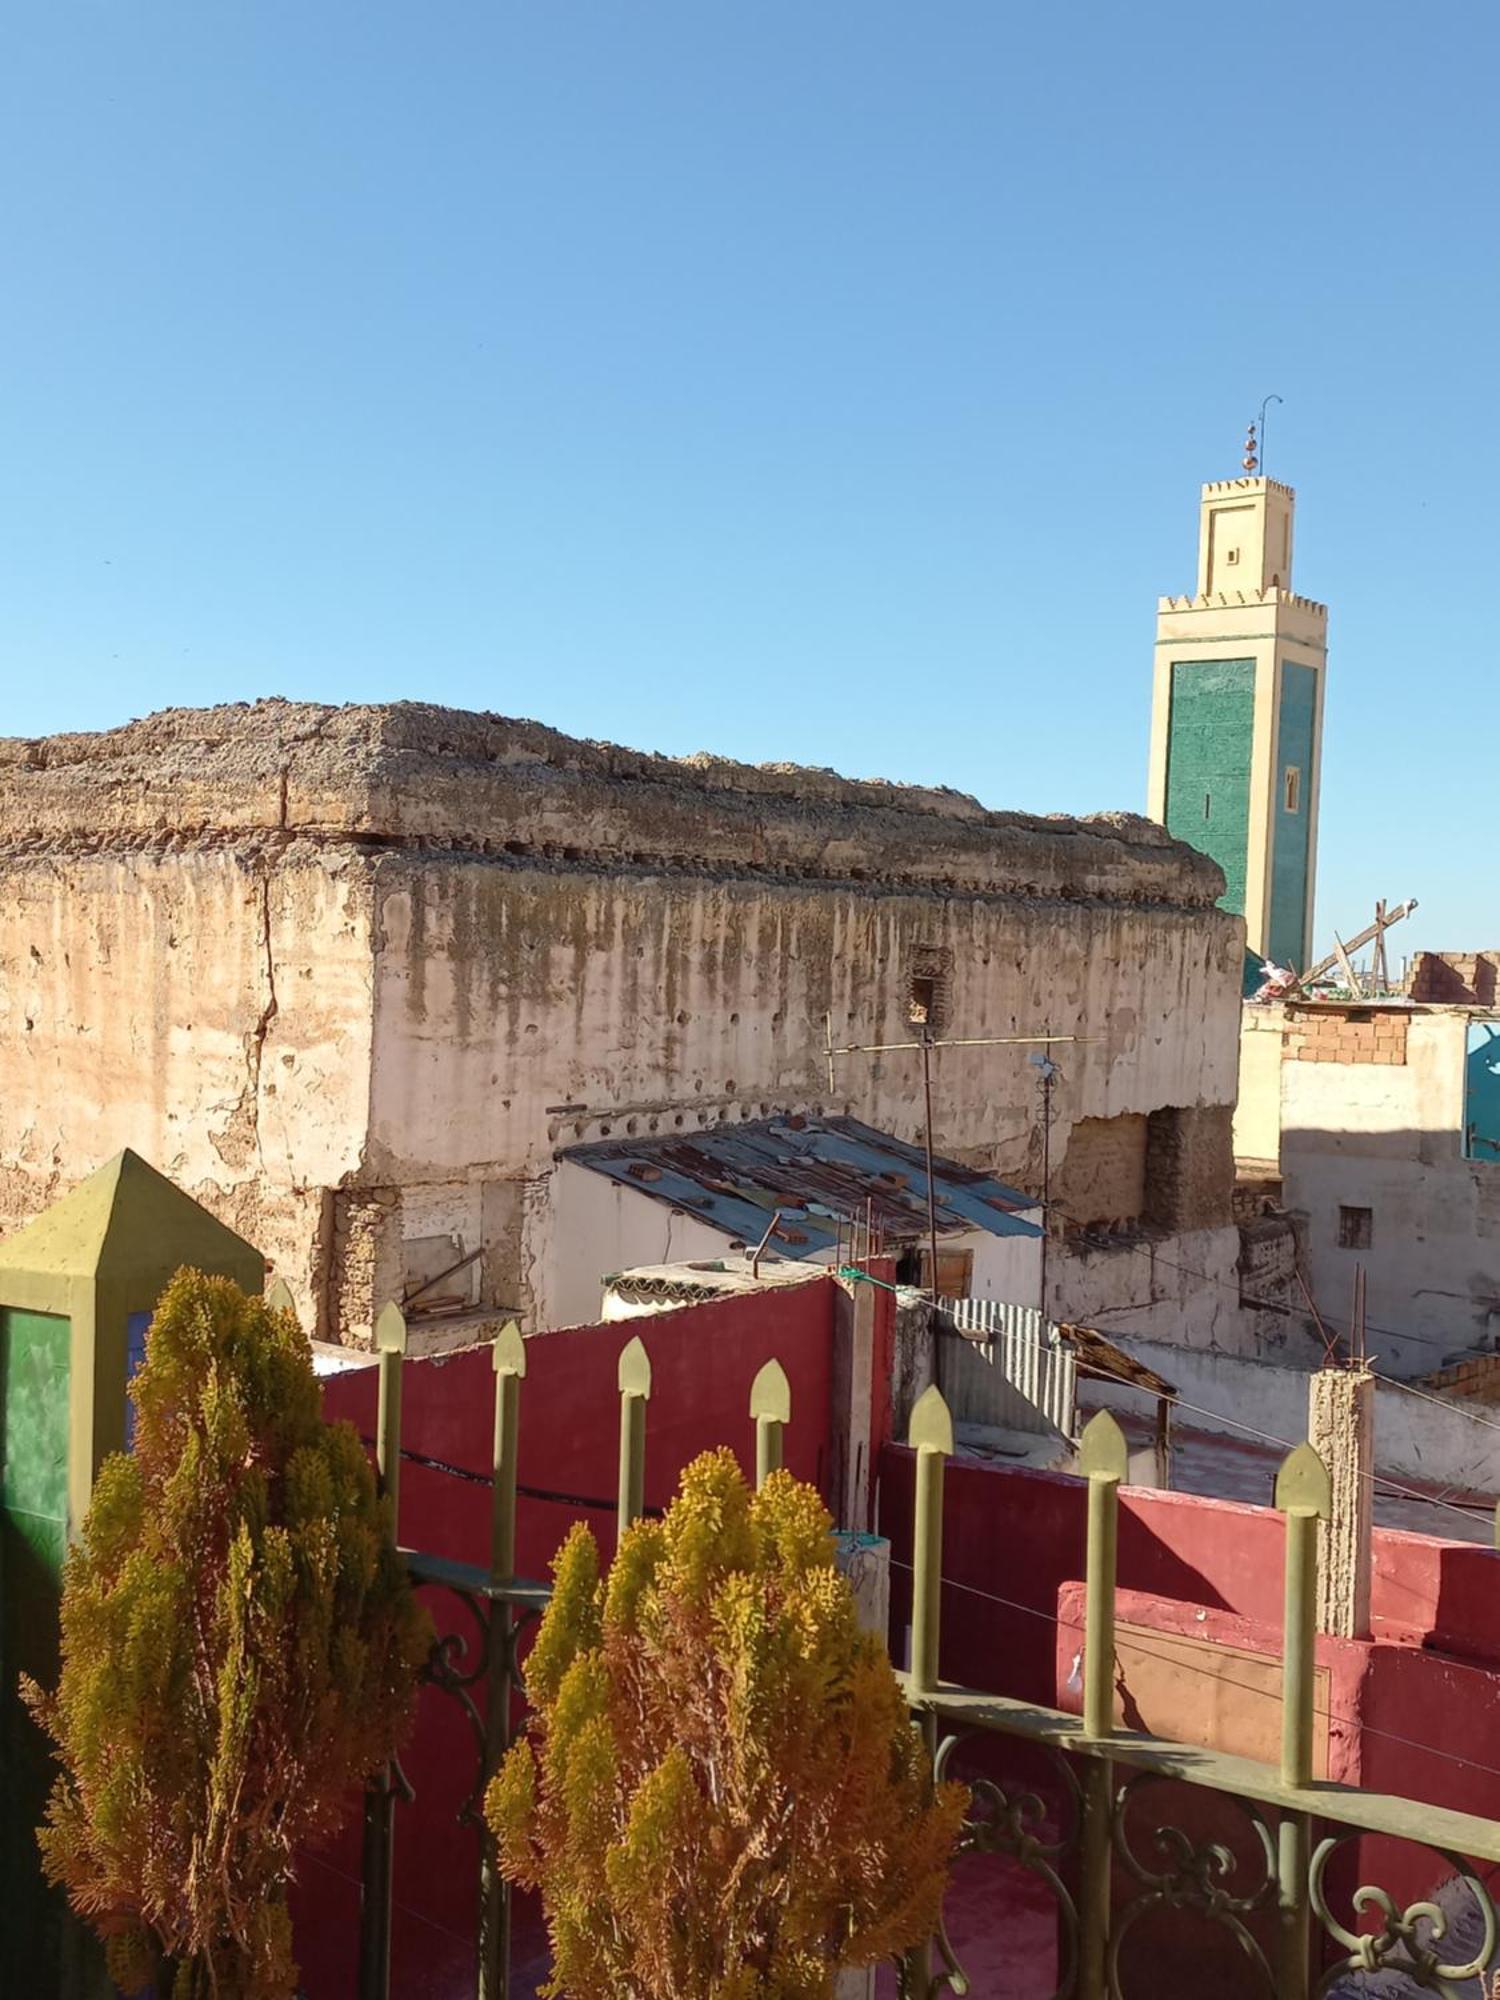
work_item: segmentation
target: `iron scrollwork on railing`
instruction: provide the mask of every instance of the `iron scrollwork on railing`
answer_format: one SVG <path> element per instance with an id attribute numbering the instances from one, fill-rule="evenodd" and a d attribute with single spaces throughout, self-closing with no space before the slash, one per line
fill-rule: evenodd
<path id="1" fill-rule="evenodd" d="M 1067 1758 L 1051 1750 L 1043 1752 L 1065 1802 L 1064 1826 L 1057 1838 L 1047 1838 L 1050 1810 L 1035 1790 L 1010 1788 L 983 1776 L 966 1779 L 973 1801 L 956 1850 L 957 1855 L 990 1855 L 1010 1858 L 1044 1884 L 1056 1904 L 1058 1919 L 1060 1960 L 1057 1982 L 1049 2000 L 1070 2000 L 1076 1990 L 1079 1958 L 1079 1917 L 1076 1902 L 1059 1870 L 1059 1864 L 1077 1845 L 1083 1804 L 1078 1780 Z M 924 1993 L 917 1994 L 908 1969 L 903 1967 L 900 1988 L 903 2000 L 937 2000 L 944 1991 L 963 1997 L 974 1990 L 949 1937 L 945 1919 L 941 1917 L 932 1941 L 940 1963 L 931 1973 Z M 979 1734 L 968 1731 L 944 1737 L 934 1760 L 935 1781 L 943 1782 L 959 1747 Z"/>
<path id="2" fill-rule="evenodd" d="M 490 1772 L 509 1739 L 509 1729 L 502 1730 L 504 1741 L 492 1744 L 485 1712 L 473 1691 L 486 1683 L 493 1668 L 525 1698 L 518 1657 L 522 1639 L 539 1617 L 549 1591 L 544 1586 L 530 1583 L 494 1584 L 484 1571 L 415 1554 L 407 1558 L 413 1583 L 446 1589 L 460 1600 L 473 1623 L 472 1634 L 454 1629 L 436 1638 L 421 1677 L 460 1703 L 475 1740 L 476 1776 L 458 1811 L 459 1822 L 483 1829 L 482 1800 Z"/>
<path id="3" fill-rule="evenodd" d="M 1119 1788 L 1112 1817 L 1113 1847 L 1127 1871 L 1142 1888 L 1116 1909 L 1110 1929 L 1107 1978 L 1111 2000 L 1125 2000 L 1121 1979 L 1121 1957 L 1125 1943 L 1139 1919 L 1156 1909 L 1189 1910 L 1227 1930 L 1268 1993 L 1274 1996 L 1277 1984 L 1261 1945 L 1244 1919 L 1271 1903 L 1276 1891 L 1276 1844 L 1274 1834 L 1259 1810 L 1243 1799 L 1219 1793 L 1220 1802 L 1234 1806 L 1253 1830 L 1265 1868 L 1258 1881 L 1237 1883 L 1243 1859 L 1221 1841 L 1196 1841 L 1177 1825 L 1159 1824 L 1150 1828 L 1149 1843 L 1161 1860 L 1151 1867 L 1130 1842 L 1129 1811 L 1150 1787 L 1175 1781 L 1153 1772 L 1140 1772 Z"/>
<path id="4" fill-rule="evenodd" d="M 1380 1913 L 1379 1929 L 1359 1932 L 1335 1918 L 1328 1904 L 1325 1878 L 1330 1857 L 1348 1843 L 1366 1836 L 1361 1829 L 1352 1829 L 1323 1839 L 1313 1855 L 1309 1886 L 1311 1905 L 1320 1923 L 1346 1954 L 1325 1976 L 1318 1989 L 1320 1995 L 1361 1992 L 1365 1975 L 1401 1974 L 1404 1986 L 1434 1992 L 1449 2000 L 1465 2000 L 1494 1962 L 1500 1927 L 1490 1890 L 1468 1861 L 1443 1849 L 1433 1848 L 1454 1872 L 1434 1896 L 1402 1907 L 1380 1886 L 1362 1885 L 1349 1898 L 1354 1919 L 1371 1910 Z"/>

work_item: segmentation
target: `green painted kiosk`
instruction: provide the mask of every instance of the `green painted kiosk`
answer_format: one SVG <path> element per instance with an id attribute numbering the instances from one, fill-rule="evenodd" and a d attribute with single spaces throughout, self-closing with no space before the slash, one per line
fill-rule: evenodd
<path id="1" fill-rule="evenodd" d="M 17 1697 L 17 1677 L 24 1672 L 51 1686 L 57 1671 L 59 1590 L 64 1551 L 83 1520 L 96 1472 L 108 1453 L 128 1447 L 132 1415 L 125 1389 L 143 1354 L 152 1311 L 169 1278 L 183 1265 L 231 1278 L 249 1292 L 264 1287 L 264 1259 L 255 1250 L 129 1149 L 110 1161 L 0 1246 L 0 1766 L 0 1876 L 6 1908 L 0 1927 L 0 1992 L 51 1997 L 111 1991 L 79 1928 L 65 1921 L 62 1900 L 45 1890 L 34 1834 L 52 1777 L 48 1748 Z"/>

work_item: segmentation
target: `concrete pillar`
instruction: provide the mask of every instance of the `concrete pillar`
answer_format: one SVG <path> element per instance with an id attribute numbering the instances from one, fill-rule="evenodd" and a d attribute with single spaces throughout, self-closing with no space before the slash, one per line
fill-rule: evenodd
<path id="1" fill-rule="evenodd" d="M 1320 1528 L 1317 1621 L 1319 1631 L 1340 1637 L 1367 1638 L 1370 1634 L 1371 1543 L 1374 1460 L 1374 1377 L 1366 1369 L 1324 1368 L 1309 1378 L 1308 1438 L 1327 1468 L 1331 1483 L 1331 1514 Z"/>

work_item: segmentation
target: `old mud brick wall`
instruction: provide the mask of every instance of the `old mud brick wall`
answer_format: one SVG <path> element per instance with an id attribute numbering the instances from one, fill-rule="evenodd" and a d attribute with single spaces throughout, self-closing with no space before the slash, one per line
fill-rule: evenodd
<path id="1" fill-rule="evenodd" d="M 0 1231 L 130 1143 L 264 1248 L 321 1333 L 359 1339 L 383 1295 L 455 1252 L 483 1251 L 459 1282 L 475 1309 L 518 1307 L 543 1320 L 555 1217 L 548 1193 L 554 1150 L 584 1138 L 689 1128 L 791 1108 L 843 1108 L 908 1139 L 921 1131 L 920 1069 L 906 1057 L 842 1064 L 830 1099 L 822 1050 L 827 1014 L 837 1040 L 906 1040 L 914 982 L 923 979 L 950 1035 L 1077 1034 L 1056 1093 L 1052 1159 L 1065 1174 L 1073 1128 L 1170 1111 L 1213 1116 L 1235 1096 L 1238 924 L 1215 908 L 1219 871 L 1150 824 L 1124 815 L 1074 821 L 989 812 L 958 794 L 847 781 L 827 772 L 660 758 L 568 739 L 534 725 L 413 705 L 335 710 L 275 703 L 163 714 L 108 734 L 0 744 Z M 949 1051 L 935 1068 L 938 1146 L 1032 1188 L 1040 1183 L 1038 1092 L 1023 1048 Z"/>

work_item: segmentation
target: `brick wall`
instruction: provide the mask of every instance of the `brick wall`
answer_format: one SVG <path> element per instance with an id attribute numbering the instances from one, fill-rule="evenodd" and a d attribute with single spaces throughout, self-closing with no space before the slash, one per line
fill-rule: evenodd
<path id="1" fill-rule="evenodd" d="M 1422 1378 L 1422 1385 L 1426 1388 L 1489 1403 L 1500 1402 L 1500 1355 L 1492 1354 L 1472 1357 Z"/>
<path id="2" fill-rule="evenodd" d="M 1297 1280 L 1298 1247 L 1294 1223 L 1285 1216 L 1264 1216 L 1241 1226 L 1238 1268 L 1242 1304 L 1294 1305 L 1301 1297 Z"/>
<path id="3" fill-rule="evenodd" d="M 1067 1149 L 1053 1185 L 1054 1200 L 1067 1224 L 1084 1227 L 1139 1221 L 1145 1211 L 1147 1120 L 1143 1114 L 1123 1114 L 1110 1118 L 1083 1119 L 1074 1124 L 1068 1136 Z"/>
<path id="4" fill-rule="evenodd" d="M 1495 1005 L 1500 988 L 1500 952 L 1482 951 L 1468 954 L 1422 952 L 1417 955 L 1411 978 L 1410 996 L 1413 1000 L 1428 1003 L 1470 1004 L 1488 1007 Z"/>
<path id="5" fill-rule="evenodd" d="M 1339 1008 L 1335 1007 L 1299 1008 L 1289 1005 L 1286 1010 L 1284 1057 L 1300 1061 L 1404 1065 L 1407 1060 L 1408 1013 L 1404 1009 Z"/>
<path id="6" fill-rule="evenodd" d="M 1165 1107 L 1150 1114 L 1147 1122 L 1145 1219 L 1156 1227 L 1175 1232 L 1222 1226 L 1231 1221 L 1235 1178 L 1231 1130 L 1233 1112 L 1230 1106 Z"/>

